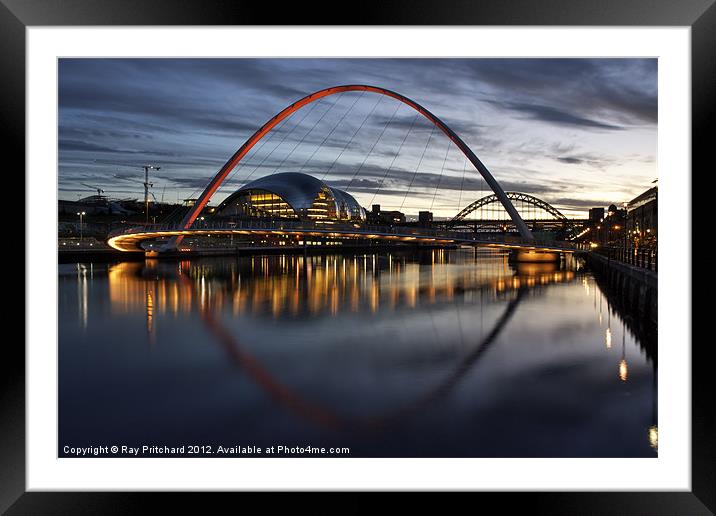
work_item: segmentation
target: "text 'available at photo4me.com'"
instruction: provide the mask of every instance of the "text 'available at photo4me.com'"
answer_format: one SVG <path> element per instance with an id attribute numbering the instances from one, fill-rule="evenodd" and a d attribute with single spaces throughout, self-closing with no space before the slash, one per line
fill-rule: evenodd
<path id="1" fill-rule="evenodd" d="M 118 445 L 76 446 L 64 445 L 61 449 L 60 458 L 103 457 L 207 457 L 213 456 L 220 457 L 239 457 L 243 456 L 254 457 L 327 456 L 350 456 L 350 447 L 329 447 L 306 445 L 293 445 L 281 444 L 264 447 L 252 445 L 198 445 L 194 444 L 177 446 L 155 445 Z"/>

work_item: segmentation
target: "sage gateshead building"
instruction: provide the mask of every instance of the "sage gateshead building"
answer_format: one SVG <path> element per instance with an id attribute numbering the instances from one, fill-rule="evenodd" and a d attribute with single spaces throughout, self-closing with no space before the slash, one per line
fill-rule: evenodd
<path id="1" fill-rule="evenodd" d="M 248 183 L 227 197 L 214 211 L 214 218 L 233 220 L 252 219 L 283 219 L 301 221 L 313 221 L 318 224 L 353 223 L 363 223 L 366 219 L 366 213 L 353 196 L 342 190 L 328 185 L 322 181 L 308 174 L 292 172 L 270 174 Z"/>

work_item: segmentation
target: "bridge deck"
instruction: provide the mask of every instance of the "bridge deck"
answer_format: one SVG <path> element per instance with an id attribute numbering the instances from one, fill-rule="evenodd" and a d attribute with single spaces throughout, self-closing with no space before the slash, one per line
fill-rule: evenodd
<path id="1" fill-rule="evenodd" d="M 269 235 L 323 236 L 340 238 L 373 239 L 401 242 L 411 242 L 438 245 L 448 245 L 463 244 L 492 247 L 522 249 L 551 252 L 566 252 L 570 253 L 583 250 L 581 245 L 569 242 L 542 241 L 534 239 L 526 239 L 516 236 L 494 235 L 477 235 L 473 233 L 401 226 L 370 226 L 343 224 L 326 224 L 282 221 L 278 222 L 244 221 L 234 224 L 206 225 L 184 229 L 179 225 L 167 225 L 135 227 L 112 233 L 108 239 L 108 245 L 120 251 L 133 252 L 145 251 L 141 243 L 151 240 L 163 239 L 181 236 L 236 235 L 262 234 Z"/>

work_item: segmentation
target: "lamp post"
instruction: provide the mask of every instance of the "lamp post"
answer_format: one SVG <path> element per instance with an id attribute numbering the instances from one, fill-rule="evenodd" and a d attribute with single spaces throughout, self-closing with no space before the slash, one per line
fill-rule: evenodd
<path id="1" fill-rule="evenodd" d="M 146 224 L 150 223 L 149 222 L 149 188 L 153 187 L 153 183 L 149 183 L 149 170 L 160 170 L 162 167 L 156 167 L 152 165 L 144 165 L 143 167 L 145 174 L 145 179 L 143 183 L 144 187 L 144 199 L 146 218 Z"/>
<path id="2" fill-rule="evenodd" d="M 628 206 L 628 203 L 624 202 L 623 205 L 624 214 L 623 227 L 623 249 L 624 260 L 626 260 L 626 256 L 628 251 L 628 244 L 627 246 L 629 229 Z"/>
<path id="3" fill-rule="evenodd" d="M 83 218 L 85 214 L 86 216 L 86 212 L 82 211 L 84 212 L 77 212 L 78 217 L 79 215 L 80 221 L 80 243 L 84 242 L 83 241 Z"/>

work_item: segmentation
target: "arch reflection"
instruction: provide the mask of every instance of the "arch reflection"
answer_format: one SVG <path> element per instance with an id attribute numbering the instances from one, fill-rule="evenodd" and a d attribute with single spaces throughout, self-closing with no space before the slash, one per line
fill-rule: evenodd
<path id="1" fill-rule="evenodd" d="M 433 250 L 415 256 L 396 254 L 381 255 L 275 256 L 253 256 L 229 262 L 212 260 L 120 264 L 110 269 L 110 296 L 119 311 L 145 299 L 148 326 L 153 333 L 155 313 L 176 315 L 197 309 L 207 327 L 232 361 L 241 368 L 278 403 L 304 418 L 333 429 L 378 429 L 397 422 L 447 394 L 467 372 L 477 365 L 484 354 L 494 343 L 527 292 L 536 293 L 549 284 L 574 281 L 575 272 L 551 263 L 509 265 L 506 253 L 484 252 L 457 257 L 441 250 Z M 490 301 L 503 305 L 502 312 L 491 328 L 472 344 L 450 373 L 412 401 L 382 414 L 365 418 L 353 418 L 341 415 L 338 411 L 307 399 L 284 384 L 256 359 L 223 322 L 224 317 L 243 315 L 261 318 L 297 317 L 310 318 L 347 313 L 394 311 L 419 307 L 454 305 L 456 301 L 471 303 L 479 299 L 479 303 Z"/>

